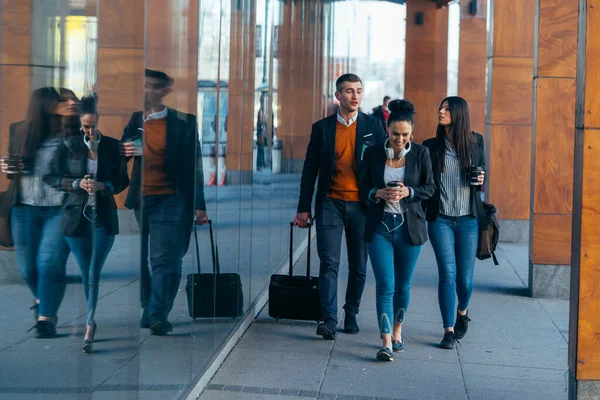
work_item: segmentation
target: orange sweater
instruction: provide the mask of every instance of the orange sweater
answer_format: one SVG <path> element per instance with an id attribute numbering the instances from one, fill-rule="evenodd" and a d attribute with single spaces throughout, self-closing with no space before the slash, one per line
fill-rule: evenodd
<path id="1" fill-rule="evenodd" d="M 356 129 L 357 123 L 355 122 L 349 127 L 337 122 L 336 127 L 335 149 L 334 168 L 333 178 L 331 183 L 329 197 L 340 200 L 349 201 L 360 201 L 355 157 L 356 139 Z"/>
<path id="2" fill-rule="evenodd" d="M 162 119 L 145 121 L 144 126 L 143 155 L 143 196 L 175 194 L 175 190 L 167 179 L 166 164 L 166 127 L 167 119 Z"/>

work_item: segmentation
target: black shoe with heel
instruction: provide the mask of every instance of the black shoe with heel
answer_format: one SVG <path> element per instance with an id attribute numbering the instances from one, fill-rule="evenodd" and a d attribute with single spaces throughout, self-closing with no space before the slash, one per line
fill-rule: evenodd
<path id="1" fill-rule="evenodd" d="M 84 345 L 83 343 L 82 349 L 84 353 L 91 353 L 92 350 L 92 346 L 94 339 L 97 327 L 97 325 L 94 321 L 94 327 L 91 335 L 90 338 L 84 340 Z"/>

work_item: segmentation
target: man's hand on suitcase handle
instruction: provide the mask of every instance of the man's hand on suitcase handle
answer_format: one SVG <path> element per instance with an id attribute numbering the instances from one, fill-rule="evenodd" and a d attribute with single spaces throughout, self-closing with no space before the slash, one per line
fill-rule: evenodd
<path id="1" fill-rule="evenodd" d="M 311 223 L 312 225 L 312 218 L 310 214 L 311 213 L 297 213 L 296 217 L 295 217 L 293 222 L 295 226 L 297 226 L 301 228 L 307 228 Z"/>

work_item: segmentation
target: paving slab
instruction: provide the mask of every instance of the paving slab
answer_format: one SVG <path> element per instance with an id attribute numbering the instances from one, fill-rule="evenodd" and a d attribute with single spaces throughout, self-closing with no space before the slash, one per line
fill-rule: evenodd
<path id="1" fill-rule="evenodd" d="M 469 310 L 472 320 L 467 336 L 452 350 L 443 350 L 438 346 L 443 334 L 437 299 L 437 269 L 431 246 L 424 246 L 412 282 L 411 302 L 403 330 L 406 350 L 402 353 L 394 353 L 394 362 L 384 363 L 374 360 L 380 345 L 375 306 L 375 285 L 370 265 L 358 320 L 361 331 L 355 335 L 346 335 L 340 331 L 335 341 L 322 340 L 315 335 L 316 324 L 291 321 L 275 321 L 268 317 L 266 309 L 245 333 L 199 399 L 253 399 L 264 398 L 253 392 L 260 390 L 265 399 L 299 397 L 301 389 L 310 394 L 305 398 L 340 399 L 486 399 L 566 399 L 567 346 L 564 331 L 568 326 L 568 302 L 560 300 L 547 301 L 526 297 L 527 270 L 521 265 L 527 263 L 527 246 L 502 244 L 498 253 L 501 265 L 495 268 L 491 262 L 477 262 L 475 276 L 475 290 Z M 339 299 L 343 299 L 347 274 L 344 258 L 340 270 Z M 318 258 L 313 245 L 313 261 Z M 340 321 L 344 317 L 340 309 Z"/>

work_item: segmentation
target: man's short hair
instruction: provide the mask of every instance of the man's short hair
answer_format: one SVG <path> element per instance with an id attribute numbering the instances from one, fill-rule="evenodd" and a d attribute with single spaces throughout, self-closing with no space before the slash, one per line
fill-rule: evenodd
<path id="1" fill-rule="evenodd" d="M 344 74 L 337 79 L 336 84 L 336 90 L 339 92 L 341 90 L 344 83 L 349 82 L 353 83 L 360 82 L 362 85 L 362 81 L 356 74 L 350 73 L 346 73 L 348 74 Z"/>
<path id="2" fill-rule="evenodd" d="M 149 69 L 145 69 L 145 77 L 148 78 L 153 78 L 159 81 L 160 82 L 162 87 L 168 87 L 172 86 L 174 81 L 170 76 L 165 73 L 161 71 Z"/>
<path id="3" fill-rule="evenodd" d="M 392 98 L 389 97 L 391 96 L 384 96 L 383 101 L 384 103 Z"/>

